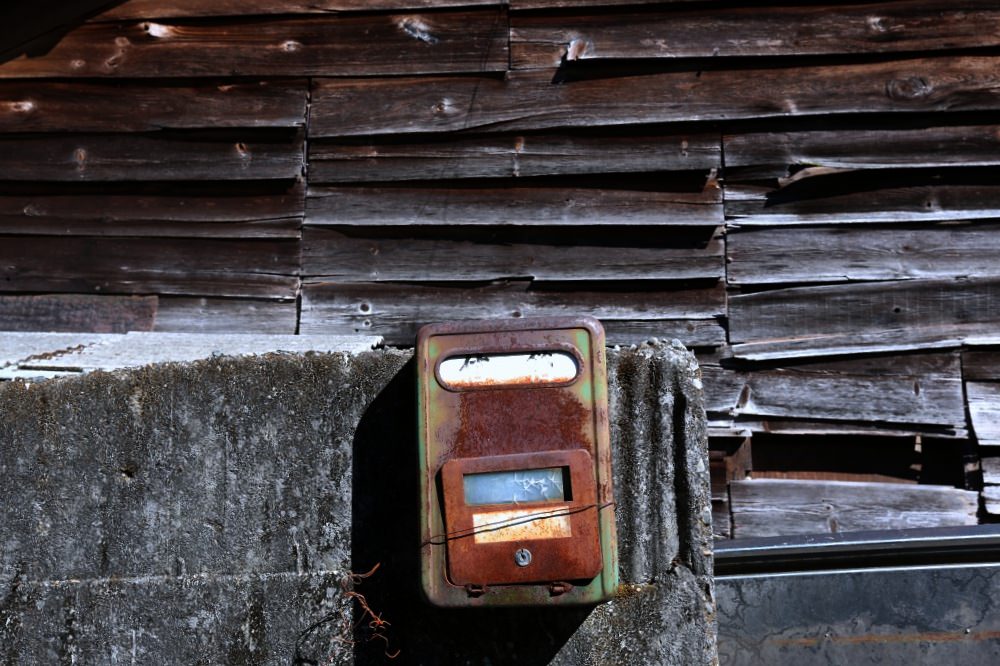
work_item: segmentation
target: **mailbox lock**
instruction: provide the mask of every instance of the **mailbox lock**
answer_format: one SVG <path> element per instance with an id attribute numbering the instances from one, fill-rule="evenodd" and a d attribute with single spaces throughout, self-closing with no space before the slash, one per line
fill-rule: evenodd
<path id="1" fill-rule="evenodd" d="M 520 567 L 526 567 L 532 562 L 532 556 L 531 551 L 525 548 L 521 548 L 514 552 L 515 563 Z"/>

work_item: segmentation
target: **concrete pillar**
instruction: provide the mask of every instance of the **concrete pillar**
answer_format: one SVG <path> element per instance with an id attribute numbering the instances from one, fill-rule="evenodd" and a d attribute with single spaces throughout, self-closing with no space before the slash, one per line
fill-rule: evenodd
<path id="1" fill-rule="evenodd" d="M 385 664 L 386 654 L 399 652 L 394 664 L 709 664 L 715 660 L 715 618 L 712 586 L 710 504 L 704 416 L 695 359 L 680 347 L 650 345 L 608 353 L 621 577 L 620 597 L 592 610 L 513 609 L 472 612 L 428 608 L 417 597 L 415 394 L 413 364 L 407 353 L 388 350 L 357 354 L 281 354 L 170 364 L 35 383 L 0 383 L 0 611 L 0 661 L 7 663 Z M 361 608 L 345 591 L 353 587 L 388 625 L 371 632 L 366 619 L 352 636 L 351 611 L 361 620 Z M 349 572 L 365 572 L 379 565 L 370 578 L 350 580 Z"/>

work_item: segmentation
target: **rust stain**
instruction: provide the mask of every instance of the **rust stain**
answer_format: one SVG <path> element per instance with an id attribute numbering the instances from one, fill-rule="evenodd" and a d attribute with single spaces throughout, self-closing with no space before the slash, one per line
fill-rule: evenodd
<path id="1" fill-rule="evenodd" d="M 587 408 L 566 390 L 531 389 L 527 390 L 482 390 L 460 394 L 460 426 L 455 436 L 453 453 L 454 457 L 473 457 L 550 450 L 589 448 L 590 444 L 583 429 L 590 421 Z"/>

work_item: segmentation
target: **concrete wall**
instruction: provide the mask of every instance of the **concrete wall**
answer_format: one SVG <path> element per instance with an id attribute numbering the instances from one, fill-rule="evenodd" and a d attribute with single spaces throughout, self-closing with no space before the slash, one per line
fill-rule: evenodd
<path id="1" fill-rule="evenodd" d="M 0 385 L 0 484 L 6 491 L 0 510 L 0 662 L 14 664 L 56 663 L 309 664 L 381 663 L 398 650 L 397 663 L 539 664 L 712 663 L 715 654 L 708 477 L 703 413 L 694 359 L 680 348 L 659 345 L 608 352 L 622 580 L 621 597 L 596 609 L 463 612 L 431 610 L 417 599 L 414 373 L 408 354 L 389 350 L 359 354 L 279 354 L 162 365 L 35 383 L 10 382 Z M 366 621 L 351 636 L 347 573 L 372 569 L 378 570 L 355 587 L 390 624 L 373 640 Z"/>

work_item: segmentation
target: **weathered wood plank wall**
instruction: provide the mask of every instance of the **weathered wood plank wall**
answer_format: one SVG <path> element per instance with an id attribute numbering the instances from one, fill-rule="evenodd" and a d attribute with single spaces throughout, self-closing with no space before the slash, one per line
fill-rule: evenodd
<path id="1" fill-rule="evenodd" d="M 939 483 L 986 489 L 986 511 L 1000 511 L 1000 362 L 1000 201 L 1000 6 L 984 0 L 796 3 L 579 0 L 249 0 L 127 0 L 47 38 L 48 45 L 0 62 L 0 329 L 370 333 L 407 345 L 419 324 L 442 319 L 586 312 L 604 319 L 612 345 L 668 336 L 695 348 L 701 361 L 713 433 L 720 535 L 767 533 L 758 503 L 802 507 L 824 494 L 824 481 Z M 968 495 L 958 494 L 914 515 L 853 509 L 846 524 L 868 526 L 969 520 Z M 859 438 L 867 466 L 837 466 L 847 437 Z M 886 493 L 836 486 L 839 497 L 870 505 Z M 801 457 L 764 455 L 777 441 L 812 453 Z M 916 463 L 898 466 L 885 451 L 914 451 Z M 795 481 L 755 485 L 747 474 Z M 757 467 L 751 454 L 755 440 L 764 448 Z"/>

